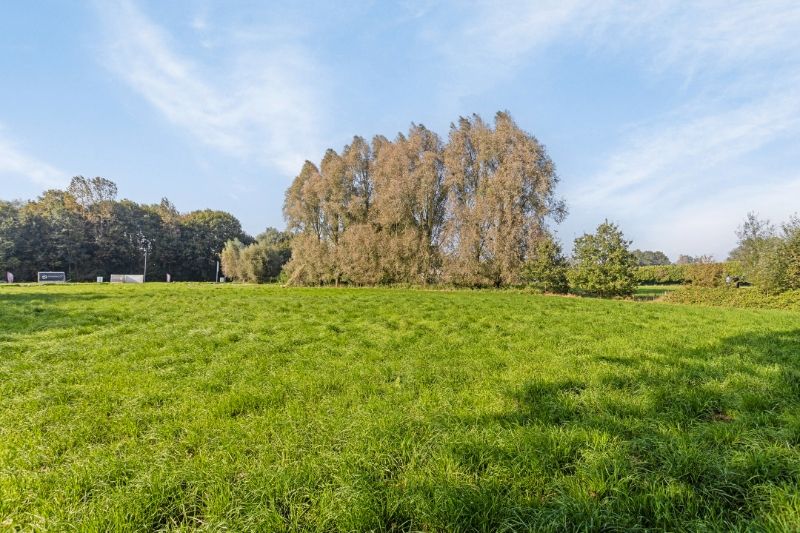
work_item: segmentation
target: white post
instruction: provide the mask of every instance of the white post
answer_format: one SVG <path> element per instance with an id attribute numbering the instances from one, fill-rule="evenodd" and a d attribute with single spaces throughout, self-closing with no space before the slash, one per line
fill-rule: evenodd
<path id="1" fill-rule="evenodd" d="M 215 279 L 215 283 L 218 283 L 219 281 L 219 269 L 220 265 L 218 259 L 216 262 L 216 270 Z"/>
<path id="2" fill-rule="evenodd" d="M 144 253 L 144 264 L 143 281 L 146 281 L 147 265 L 147 250 L 145 250 Z"/>

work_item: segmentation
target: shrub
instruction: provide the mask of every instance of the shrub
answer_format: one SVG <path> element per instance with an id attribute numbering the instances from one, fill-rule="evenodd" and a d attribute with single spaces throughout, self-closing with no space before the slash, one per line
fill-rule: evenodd
<path id="1" fill-rule="evenodd" d="M 635 271 L 635 278 L 637 283 L 642 285 L 678 284 L 685 283 L 686 279 L 686 269 L 687 265 L 684 264 L 666 265 L 642 266 L 638 267 Z"/>
<path id="2" fill-rule="evenodd" d="M 721 287 L 706 287 L 688 286 L 671 292 L 662 297 L 662 301 L 674 303 L 746 308 L 778 309 L 800 311 L 800 290 L 788 291 L 774 296 L 752 288 L 744 288 L 740 289 Z"/>
<path id="3" fill-rule="evenodd" d="M 564 293 L 568 292 L 569 286 L 567 278 L 567 262 L 562 253 L 560 245 L 554 240 L 550 238 L 545 238 L 537 242 L 531 254 L 531 258 L 525 264 L 523 270 L 523 279 L 532 287 L 543 292 Z"/>
<path id="4" fill-rule="evenodd" d="M 695 263 L 687 266 L 686 277 L 686 282 L 695 286 L 710 287 L 715 287 L 724 286 L 726 276 L 724 266 L 719 263 Z"/>
<path id="5" fill-rule="evenodd" d="M 230 279 L 254 283 L 260 283 L 278 280 L 284 265 L 290 259 L 290 239 L 287 233 L 279 231 L 269 227 L 264 233 L 258 236 L 257 241 L 247 246 L 236 239 L 227 242 L 220 256 L 224 274 Z"/>
<path id="6" fill-rule="evenodd" d="M 601 296 L 629 296 L 634 293 L 636 286 L 635 274 L 636 260 L 628 249 L 630 242 L 625 240 L 623 234 L 615 224 L 606 221 L 598 227 L 596 234 L 585 234 L 575 240 L 573 264 L 568 273 L 569 281 L 573 288 L 580 292 Z"/>
<path id="7" fill-rule="evenodd" d="M 761 220 L 753 213 L 749 213 L 745 221 L 737 232 L 739 239 L 738 247 L 731 252 L 731 257 L 742 260 L 747 278 L 755 284 L 762 291 L 771 294 L 777 294 L 781 292 L 800 288 L 800 220 L 795 216 L 783 225 L 780 232 L 767 220 Z"/>
<path id="8" fill-rule="evenodd" d="M 727 275 L 739 280 L 743 280 L 742 265 L 737 261 L 728 261 L 720 263 L 698 263 L 655 266 L 641 266 L 636 269 L 635 274 L 636 282 L 641 285 L 679 284 L 690 284 L 704 286 L 724 286 Z"/>

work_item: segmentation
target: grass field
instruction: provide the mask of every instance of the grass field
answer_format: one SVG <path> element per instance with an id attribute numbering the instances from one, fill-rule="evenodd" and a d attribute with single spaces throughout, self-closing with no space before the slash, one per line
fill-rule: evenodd
<path id="1" fill-rule="evenodd" d="M 634 299 L 641 300 L 650 300 L 658 298 L 681 288 L 681 285 L 641 285 L 637 287 L 634 295 Z"/>
<path id="2" fill-rule="evenodd" d="M 800 516 L 800 312 L 742 310 L 529 295 L 516 292 L 371 289 L 287 289 L 269 286 L 157 285 L 0 287 L 0 527 L 59 530 L 154 530 L 176 528 L 354 531 L 373 530 L 730 530 L 735 529 L 798 530 Z"/>

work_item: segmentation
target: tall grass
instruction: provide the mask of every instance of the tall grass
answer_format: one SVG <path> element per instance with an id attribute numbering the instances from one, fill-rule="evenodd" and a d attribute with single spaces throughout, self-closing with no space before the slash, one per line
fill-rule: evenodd
<path id="1" fill-rule="evenodd" d="M 381 289 L 282 289 L 273 286 L 176 285 L 4 287 L 0 296 L 0 525 L 29 529 L 126 530 L 191 529 L 353 531 L 378 530 L 480 531 L 606 529 L 612 530 L 797 529 L 800 525 L 800 314 L 780 311 L 756 311 L 552 297 L 500 292 Z"/>

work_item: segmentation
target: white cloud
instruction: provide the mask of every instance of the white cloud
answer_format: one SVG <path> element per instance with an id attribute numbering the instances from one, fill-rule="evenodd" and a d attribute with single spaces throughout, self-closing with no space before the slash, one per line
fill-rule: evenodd
<path id="1" fill-rule="evenodd" d="M 582 43 L 593 51 L 622 53 L 633 49 L 653 71 L 677 70 L 689 77 L 705 72 L 717 73 L 725 69 L 733 69 L 768 60 L 783 60 L 787 54 L 797 60 L 796 36 L 800 23 L 800 4 L 791 0 L 734 3 L 721 1 L 688 3 L 676 0 L 646 3 L 615 2 L 608 0 L 546 0 L 539 2 L 516 0 L 499 4 L 486 0 L 469 5 L 466 23 L 429 33 L 431 38 L 454 72 L 460 73 L 451 81 L 466 91 L 471 87 L 483 90 L 487 84 L 497 83 L 534 55 L 554 45 Z"/>
<path id="2" fill-rule="evenodd" d="M 652 83 L 683 81 L 679 105 L 664 114 L 647 116 L 628 126 L 606 154 L 604 164 L 594 172 L 564 179 L 572 214 L 567 226 L 576 233 L 591 230 L 599 220 L 587 220 L 600 214 L 621 222 L 633 235 L 644 237 L 634 245 L 659 246 L 670 252 L 714 253 L 722 257 L 734 242 L 734 229 L 746 212 L 755 209 L 777 218 L 789 216 L 800 193 L 800 171 L 783 172 L 780 176 L 747 175 L 748 164 L 760 152 L 788 140 L 800 139 L 800 50 L 796 39 L 800 28 L 800 3 L 790 0 L 766 2 L 685 2 L 670 0 L 648 4 L 586 0 L 551 1 L 473 4 L 468 23 L 432 35 L 453 74 L 446 87 L 453 99 L 484 92 L 518 74 L 557 47 L 582 47 L 587 55 L 621 59 L 639 67 Z M 800 168 L 800 154 L 783 154 L 779 164 Z"/>
<path id="3" fill-rule="evenodd" d="M 0 133 L 0 178 L 4 182 L 10 183 L 14 180 L 23 180 L 44 188 L 53 188 L 63 186 L 66 174 L 49 164 L 39 160 L 25 152 Z"/>
<path id="4" fill-rule="evenodd" d="M 130 1 L 123 0 L 117 3 L 100 3 L 98 9 L 107 34 L 103 59 L 108 68 L 123 80 L 170 121 L 206 145 L 238 158 L 253 160 L 276 167 L 287 175 L 297 172 L 303 160 L 320 152 L 318 138 L 322 109 L 318 90 L 320 74 L 313 61 L 301 47 L 290 45 L 253 50 L 235 48 L 225 60 L 226 69 L 208 67 L 178 51 L 178 45 L 167 31 L 153 22 Z"/>
<path id="5" fill-rule="evenodd" d="M 796 132 L 800 126 L 800 96 L 795 83 L 789 83 L 788 87 L 722 110 L 711 110 L 697 117 L 694 110 L 639 126 L 618 151 L 610 155 L 605 169 L 591 176 L 571 192 L 572 202 L 576 207 L 602 205 L 618 210 L 636 211 L 669 199 L 684 200 L 688 194 L 730 177 L 724 167 L 742 159 L 782 136 Z"/>

